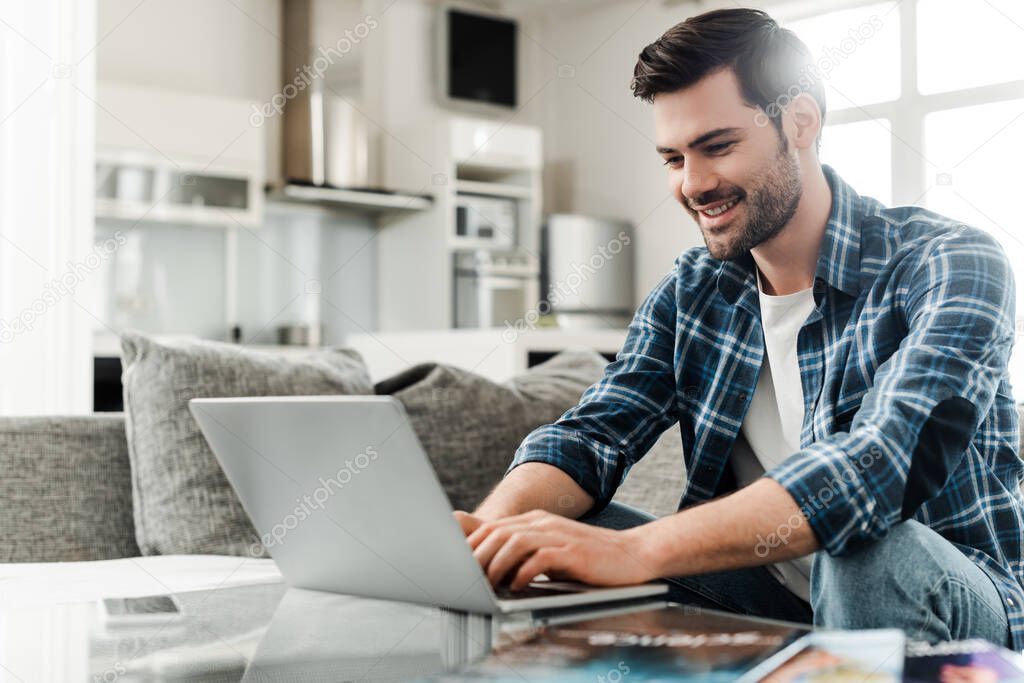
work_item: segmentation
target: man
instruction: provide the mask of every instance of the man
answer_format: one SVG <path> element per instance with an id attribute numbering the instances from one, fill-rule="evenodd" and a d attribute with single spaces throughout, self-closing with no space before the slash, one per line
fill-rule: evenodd
<path id="1" fill-rule="evenodd" d="M 519 588 L 540 572 L 606 586 L 668 578 L 677 600 L 769 617 L 806 620 L 834 628 L 900 627 L 912 638 L 935 640 L 981 637 L 1020 650 L 1024 645 L 1021 464 L 1018 454 L 1019 427 L 1006 369 L 1015 331 L 1012 273 L 1004 254 L 991 236 L 917 207 L 888 208 L 856 193 L 816 157 L 826 104 L 820 82 L 807 76 L 813 61 L 805 45 L 761 11 L 734 9 L 706 13 L 680 23 L 642 51 L 634 71 L 633 94 L 653 104 L 657 149 L 667 167 L 670 191 L 700 227 L 707 248 L 688 249 L 638 309 L 620 354 L 574 408 L 524 439 L 505 478 L 472 515 L 456 513 L 491 581 Z M 680 424 L 688 474 L 680 513 L 659 520 L 609 501 L 630 468 L 672 423 Z"/>

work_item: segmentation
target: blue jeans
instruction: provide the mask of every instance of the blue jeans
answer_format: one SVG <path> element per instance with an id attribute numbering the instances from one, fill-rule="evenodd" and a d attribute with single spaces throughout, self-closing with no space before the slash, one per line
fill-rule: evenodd
<path id="1" fill-rule="evenodd" d="M 911 639 L 931 642 L 980 638 L 1006 647 L 1009 643 L 1009 626 L 1002 600 L 989 576 L 942 536 L 919 522 L 909 520 L 893 527 L 884 538 L 835 558 L 822 551 L 814 555 L 810 584 L 811 604 L 791 593 L 763 567 L 758 567 L 668 579 L 671 601 L 741 614 L 813 624 L 820 627 L 848 629 L 901 627 Z M 599 513 L 584 516 L 580 520 L 603 528 L 626 529 L 653 521 L 655 517 L 636 509 L 614 502 Z"/>

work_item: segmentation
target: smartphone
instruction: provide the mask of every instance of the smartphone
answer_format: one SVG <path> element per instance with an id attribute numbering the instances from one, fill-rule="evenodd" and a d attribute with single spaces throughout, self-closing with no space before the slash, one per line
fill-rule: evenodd
<path id="1" fill-rule="evenodd" d="M 118 598 L 104 598 L 102 602 L 103 608 L 107 621 L 113 623 L 135 624 L 150 623 L 163 623 L 169 617 L 180 613 L 179 605 L 171 595 L 155 595 L 153 596 Z"/>

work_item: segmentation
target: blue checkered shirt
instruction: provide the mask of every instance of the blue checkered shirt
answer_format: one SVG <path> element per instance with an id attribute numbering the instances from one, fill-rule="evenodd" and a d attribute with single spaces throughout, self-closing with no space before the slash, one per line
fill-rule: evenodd
<path id="1" fill-rule="evenodd" d="M 884 536 L 893 525 L 912 518 L 936 530 L 991 576 L 1006 605 L 1014 648 L 1024 649 L 1024 604 L 1022 546 L 1024 517 L 1018 419 L 1007 370 L 1014 334 L 1014 285 L 1010 264 L 997 242 L 988 234 L 917 207 L 888 208 L 871 198 L 858 196 L 828 165 L 823 167 L 833 195 L 813 285 L 816 306 L 798 333 L 798 354 L 804 405 L 800 449 L 764 475 L 780 483 L 799 504 L 825 551 L 836 556 Z M 518 448 L 511 467 L 530 461 L 549 463 L 568 473 L 603 508 L 631 468 L 671 424 L 679 423 L 688 476 L 679 508 L 695 505 L 736 487 L 728 464 L 765 357 L 753 257 L 723 263 L 701 246 L 684 252 L 635 313 L 622 350 L 576 405 L 554 423 L 535 429 Z"/>

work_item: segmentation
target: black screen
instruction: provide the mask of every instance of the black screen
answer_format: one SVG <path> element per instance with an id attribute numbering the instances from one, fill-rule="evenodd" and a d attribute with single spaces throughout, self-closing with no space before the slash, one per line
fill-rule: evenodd
<path id="1" fill-rule="evenodd" d="M 516 105 L 516 39 L 517 27 L 514 21 L 483 16 L 450 9 L 448 13 L 448 97 L 513 107 Z"/>

